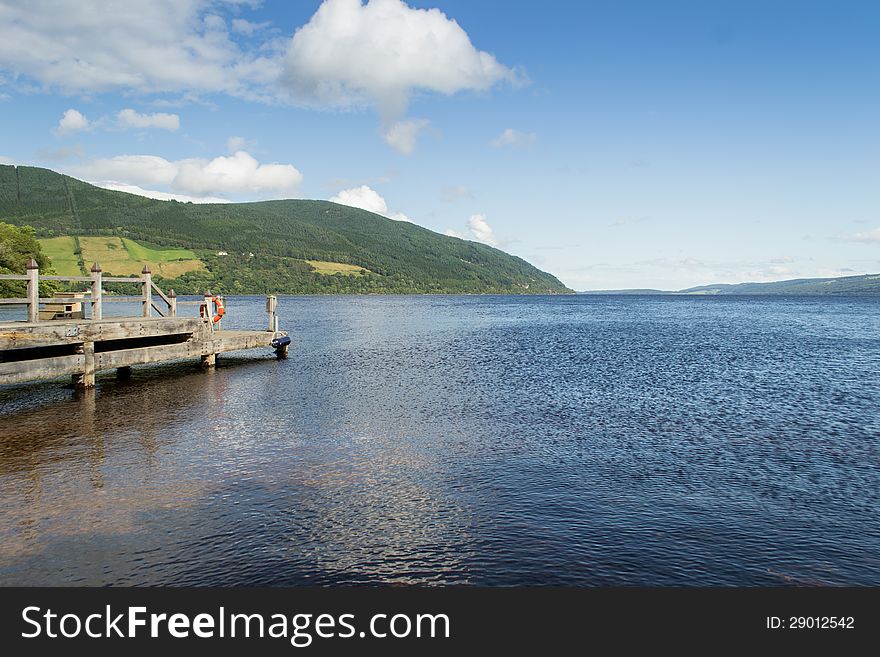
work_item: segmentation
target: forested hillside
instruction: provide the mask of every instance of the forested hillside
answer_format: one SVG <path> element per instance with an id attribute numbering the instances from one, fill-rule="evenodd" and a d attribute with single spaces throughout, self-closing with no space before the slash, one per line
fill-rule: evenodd
<path id="1" fill-rule="evenodd" d="M 40 237 L 106 236 L 134 240 L 134 248 L 187 249 L 197 254 L 205 266 L 165 281 L 181 292 L 198 292 L 209 286 L 227 293 L 393 292 L 398 293 L 566 293 L 570 291 L 553 276 L 539 270 L 522 259 L 479 243 L 444 236 L 413 224 L 394 221 L 373 213 L 325 201 L 287 200 L 231 204 L 199 204 L 154 200 L 122 192 L 106 190 L 44 168 L 0 166 L 0 220 L 34 227 Z M 332 273 L 310 264 L 306 260 L 352 265 L 362 268 Z M 69 254 L 74 261 L 80 254 Z"/>

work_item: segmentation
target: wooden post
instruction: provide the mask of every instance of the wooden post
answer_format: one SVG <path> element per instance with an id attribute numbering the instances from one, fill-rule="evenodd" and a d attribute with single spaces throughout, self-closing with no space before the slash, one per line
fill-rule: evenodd
<path id="1" fill-rule="evenodd" d="M 39 321 L 39 268 L 37 262 L 32 258 L 28 260 L 26 267 L 27 269 L 27 301 L 28 323 L 34 323 Z"/>
<path id="2" fill-rule="evenodd" d="M 169 317 L 177 317 L 177 296 L 175 292 L 172 288 L 167 295 L 170 302 L 169 307 Z"/>
<path id="3" fill-rule="evenodd" d="M 143 290 L 143 317 L 150 317 L 152 313 L 152 288 L 151 271 L 148 265 L 145 265 L 142 270 Z"/>
<path id="4" fill-rule="evenodd" d="M 214 330 L 213 319 L 214 312 L 213 303 L 213 294 L 208 290 L 204 295 L 204 305 L 205 319 L 212 334 Z"/>
<path id="5" fill-rule="evenodd" d="M 269 320 L 268 332 L 278 332 L 277 302 L 277 297 L 274 295 L 267 296 L 266 308 Z"/>
<path id="6" fill-rule="evenodd" d="M 73 375 L 74 385 L 78 388 L 84 388 L 86 389 L 95 387 L 95 355 L 94 342 L 85 342 L 77 351 L 84 355 L 84 370 L 82 374 L 77 374 Z"/>
<path id="7" fill-rule="evenodd" d="M 102 317 L 102 269 L 96 261 L 91 268 L 92 285 L 91 296 L 91 320 L 100 320 Z"/>

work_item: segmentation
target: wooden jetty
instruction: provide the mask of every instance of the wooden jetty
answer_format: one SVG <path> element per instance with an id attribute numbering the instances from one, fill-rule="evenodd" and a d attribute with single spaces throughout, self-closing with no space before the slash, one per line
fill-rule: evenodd
<path id="1" fill-rule="evenodd" d="M 122 376 L 127 376 L 132 366 L 189 358 L 196 359 L 205 367 L 215 366 L 217 353 L 262 348 L 274 349 L 278 358 L 287 358 L 290 340 L 286 332 L 278 330 L 277 297 L 267 296 L 268 327 L 264 330 L 222 330 L 222 301 L 209 293 L 194 301 L 178 300 L 172 289 L 166 294 L 153 282 L 150 270 L 145 266 L 140 277 L 106 277 L 97 263 L 92 267 L 90 276 L 41 276 L 36 261 L 29 260 L 26 275 L 0 275 L 0 280 L 27 281 L 27 298 L 0 298 L 0 305 L 27 306 L 27 319 L 23 321 L 0 321 L 0 385 L 67 376 L 72 376 L 75 385 L 86 388 L 95 386 L 95 372 L 114 369 Z M 48 298 L 39 298 L 39 281 L 89 283 L 89 296 L 67 293 Z M 138 302 L 142 310 L 139 315 L 126 317 L 103 317 L 103 303 Z M 107 295 L 103 290 L 104 283 L 128 283 L 142 288 L 138 296 Z M 178 316 L 178 306 L 198 306 L 195 316 Z"/>

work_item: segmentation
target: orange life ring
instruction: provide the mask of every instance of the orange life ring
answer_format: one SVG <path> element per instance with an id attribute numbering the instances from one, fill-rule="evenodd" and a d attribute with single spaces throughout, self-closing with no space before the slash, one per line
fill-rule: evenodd
<path id="1" fill-rule="evenodd" d="M 213 323 L 218 323 L 225 314 L 225 310 L 222 297 L 216 296 L 209 297 L 215 305 L 217 314 L 213 318 Z M 206 305 L 204 304 L 200 306 L 200 315 L 203 319 L 206 315 Z"/>

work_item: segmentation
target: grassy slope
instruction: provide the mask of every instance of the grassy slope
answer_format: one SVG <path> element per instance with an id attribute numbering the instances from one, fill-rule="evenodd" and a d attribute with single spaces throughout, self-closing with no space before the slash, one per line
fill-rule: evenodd
<path id="1" fill-rule="evenodd" d="M 71 237 L 58 237 L 40 240 L 40 244 L 43 251 L 50 259 L 56 274 L 64 276 L 79 276 L 84 274 L 80 265 L 79 259 L 75 252 L 77 247 L 75 238 Z"/>
<path id="2" fill-rule="evenodd" d="M 331 275 L 337 273 L 361 275 L 368 272 L 365 268 L 355 265 L 314 260 L 305 260 L 313 268 L 316 273 L 327 275 Z"/>
<path id="3" fill-rule="evenodd" d="M 476 292 L 563 293 L 568 291 L 555 277 L 540 271 L 523 260 L 479 243 L 443 236 L 410 223 L 393 221 L 369 212 L 324 201 L 289 200 L 242 204 L 202 205 L 155 200 L 99 188 L 49 170 L 27 167 L 0 166 L 0 215 L 12 223 L 33 225 L 43 237 L 62 235 L 110 236 L 199 251 L 210 271 L 210 276 L 196 272 L 182 276 L 183 281 L 199 287 L 213 282 L 228 292 L 262 292 L 267 285 L 280 292 Z M 374 273 L 365 275 L 317 275 L 305 259 L 356 265 Z M 209 255 L 219 250 L 229 251 L 230 257 L 213 258 Z M 256 257 L 239 256 L 253 251 Z"/>

